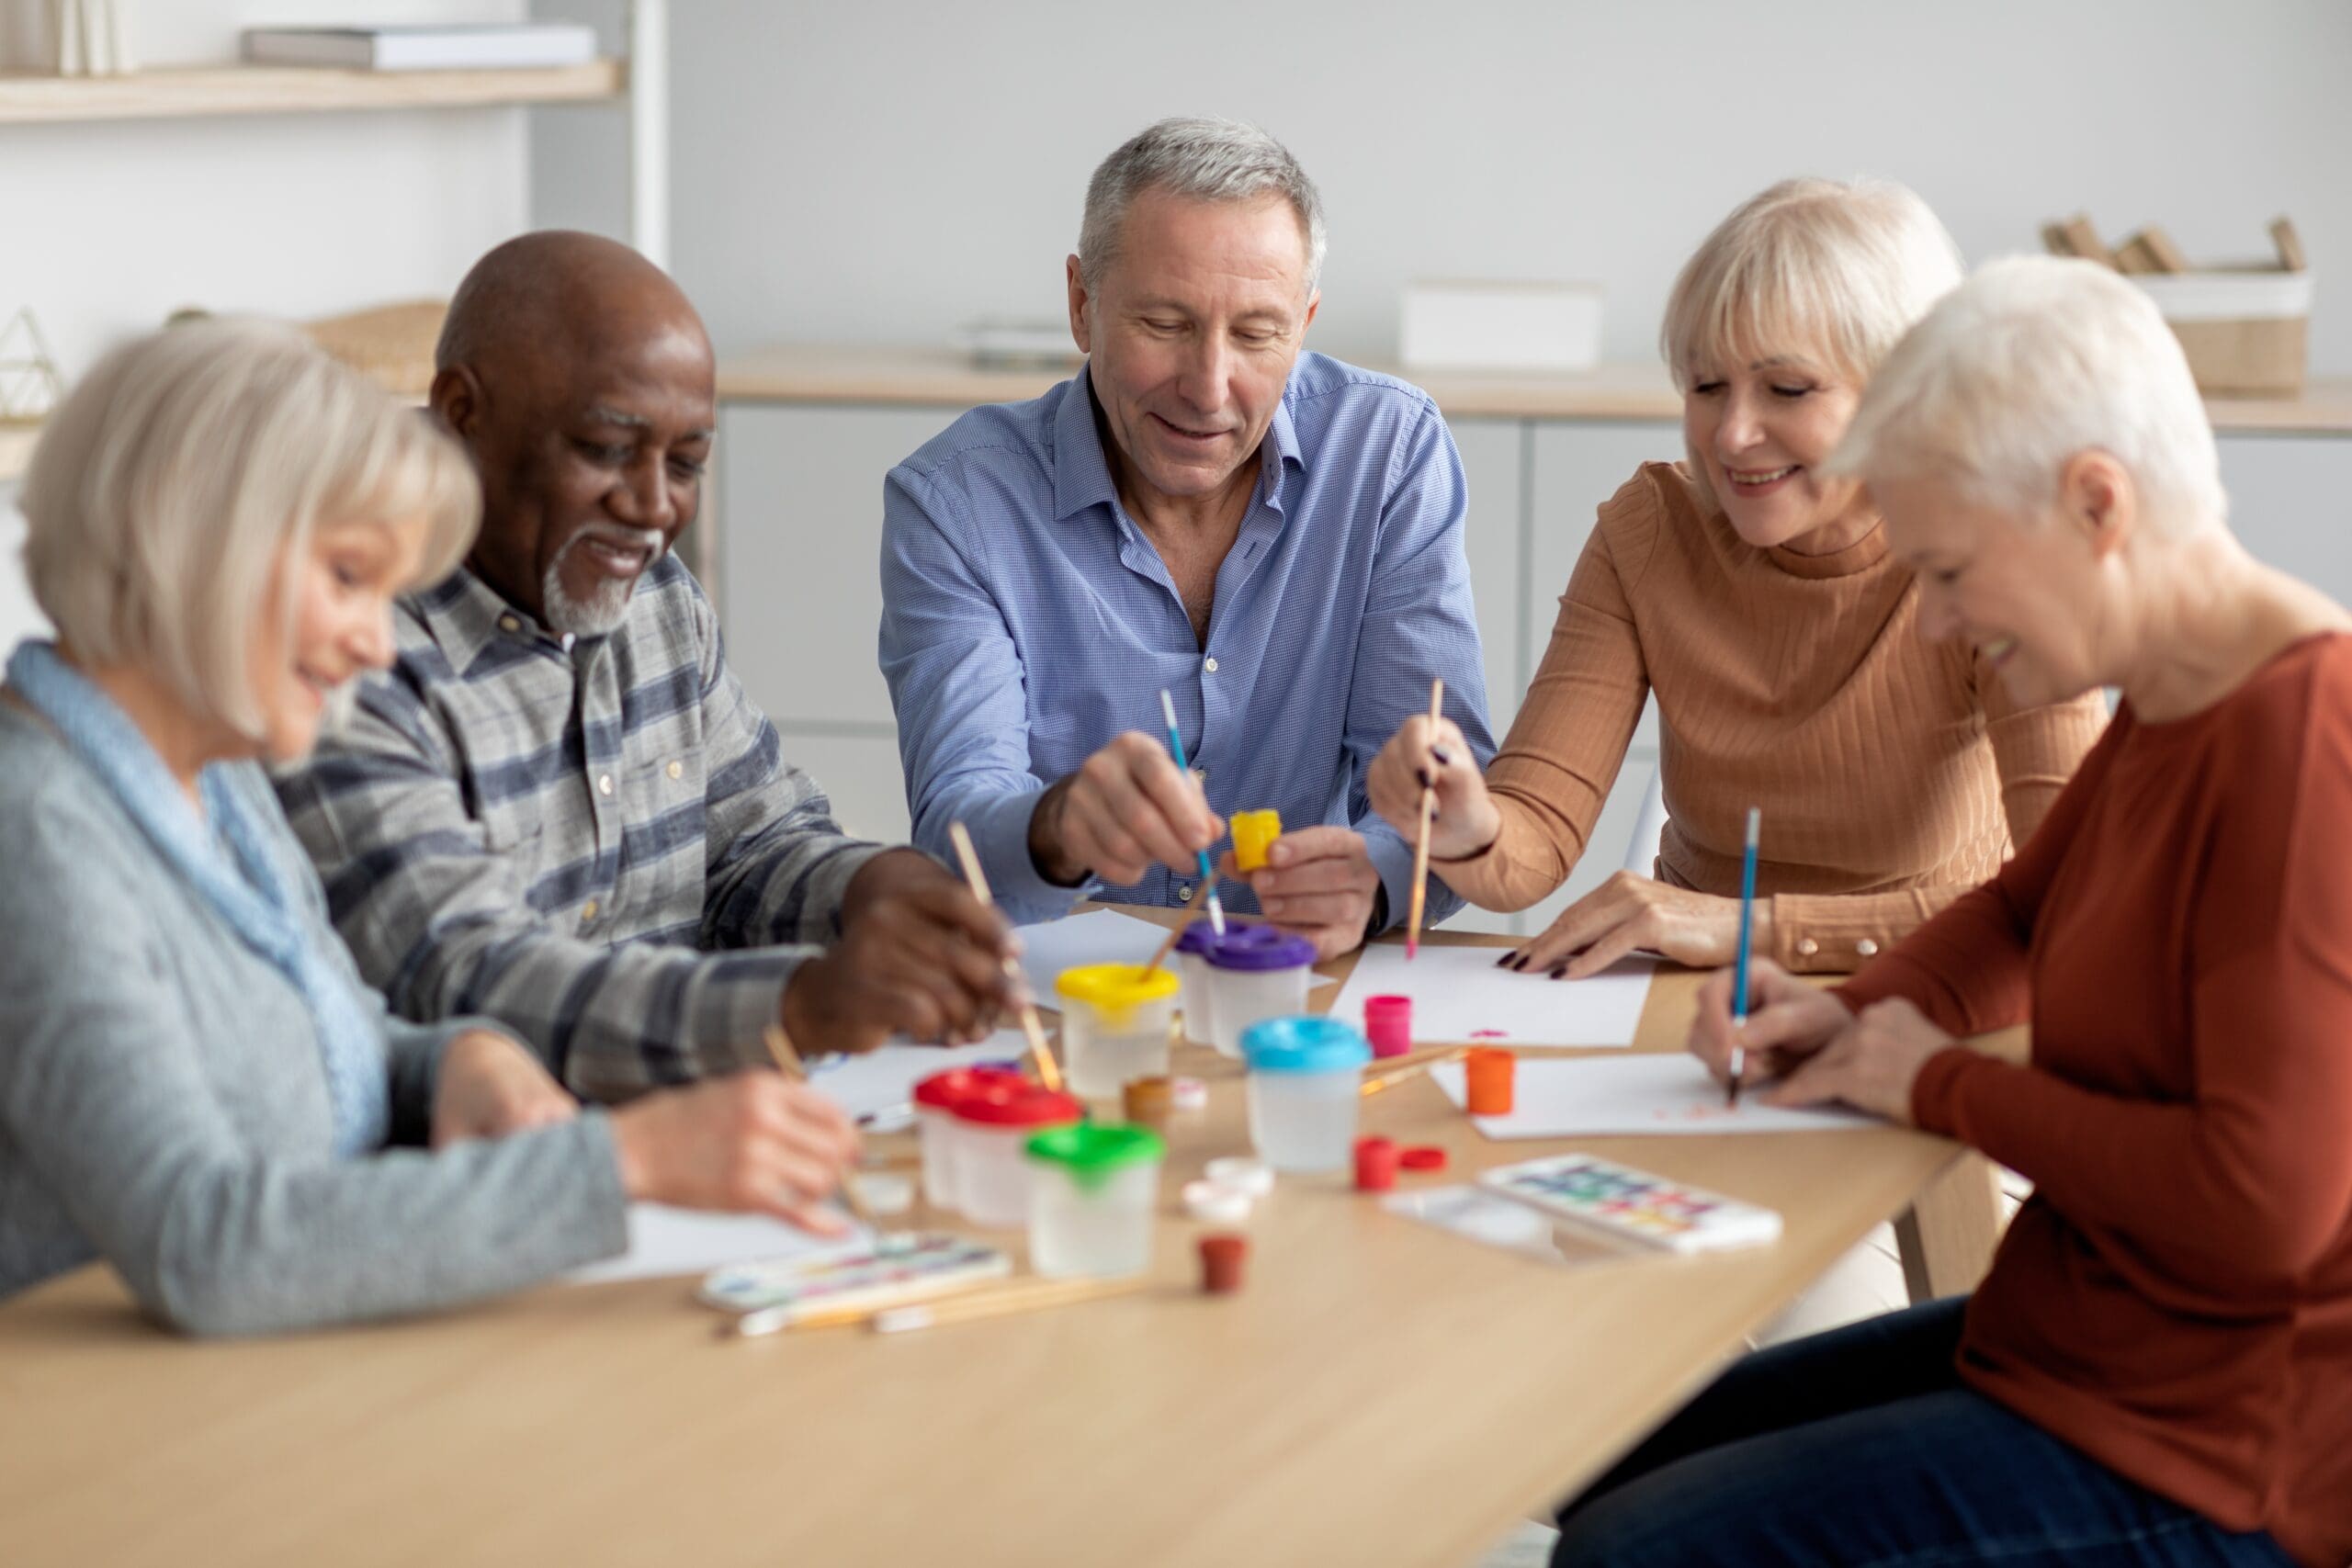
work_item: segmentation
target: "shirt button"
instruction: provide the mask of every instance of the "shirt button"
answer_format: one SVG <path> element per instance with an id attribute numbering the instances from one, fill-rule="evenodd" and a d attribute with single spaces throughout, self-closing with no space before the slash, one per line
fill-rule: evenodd
<path id="1" fill-rule="evenodd" d="M 1176 891 L 1180 899 L 1189 899 L 1193 892 L 1193 888 L 1188 885 L 1178 885 Z"/>
<path id="2" fill-rule="evenodd" d="M 1864 958 L 1869 958 L 1877 954 L 1880 950 L 1879 945 L 1873 939 L 1864 938 L 1857 942 L 1855 950 L 1858 955 Z"/>
<path id="3" fill-rule="evenodd" d="M 582 908 L 581 918 L 582 923 L 594 920 L 598 911 L 599 906 L 597 901 L 592 898 Z"/>
<path id="4" fill-rule="evenodd" d="M 604 774 L 597 779 L 597 789 L 600 794 L 608 796 L 613 794 L 614 786 L 611 775 Z"/>
<path id="5" fill-rule="evenodd" d="M 1814 939 L 1808 937 L 1800 940 L 1795 945 L 1795 952 L 1802 956 L 1810 957 L 1818 953 L 1818 942 Z"/>
<path id="6" fill-rule="evenodd" d="M 511 634 L 520 631 L 520 621 L 513 615 L 503 615 L 497 623 L 501 629 Z"/>
<path id="7" fill-rule="evenodd" d="M 1218 661 L 1213 655 L 1204 660 L 1203 667 L 1205 672 L 1214 673 L 1218 671 Z"/>
<path id="8" fill-rule="evenodd" d="M 683 777 L 683 766 L 682 761 L 673 760 L 668 763 L 665 770 L 667 776 L 673 780 L 677 780 Z"/>

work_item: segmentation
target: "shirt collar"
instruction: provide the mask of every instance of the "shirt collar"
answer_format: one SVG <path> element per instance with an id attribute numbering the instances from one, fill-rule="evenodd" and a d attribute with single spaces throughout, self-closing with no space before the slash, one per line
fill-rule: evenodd
<path id="1" fill-rule="evenodd" d="M 469 569 L 461 566 L 443 581 L 413 596 L 411 603 L 453 671 L 466 676 L 484 652 L 503 640 L 534 643 L 568 654 L 573 639 L 549 633 L 528 615 L 514 606 Z"/>
<path id="2" fill-rule="evenodd" d="M 1055 517 L 1066 520 L 1094 505 L 1116 505 L 1116 491 L 1093 414 L 1090 362 L 1072 378 L 1055 415 Z M 1279 507 L 1282 477 L 1293 468 L 1306 468 L 1292 413 L 1293 386 L 1288 383 L 1270 423 L 1263 447 L 1272 449 L 1274 479 L 1261 479 L 1261 494 Z"/>

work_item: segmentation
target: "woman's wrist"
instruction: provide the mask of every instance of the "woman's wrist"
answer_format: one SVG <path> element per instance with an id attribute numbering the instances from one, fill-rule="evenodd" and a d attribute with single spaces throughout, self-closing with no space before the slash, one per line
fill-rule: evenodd
<path id="1" fill-rule="evenodd" d="M 1462 809 L 1460 826 L 1450 828 L 1442 821 L 1432 824 L 1431 856 L 1435 860 L 1456 863 L 1475 859 L 1487 852 L 1499 839 L 1502 827 L 1501 816 L 1489 798 L 1484 796 Z"/>

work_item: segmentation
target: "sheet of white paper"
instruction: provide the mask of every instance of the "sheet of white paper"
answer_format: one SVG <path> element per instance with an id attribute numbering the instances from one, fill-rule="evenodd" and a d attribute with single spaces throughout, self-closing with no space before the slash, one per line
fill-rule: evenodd
<path id="1" fill-rule="evenodd" d="M 978 1044 L 951 1048 L 907 1043 L 888 1043 L 865 1054 L 820 1058 L 810 1064 L 810 1084 L 855 1117 L 908 1106 L 915 1083 L 935 1072 L 986 1063 L 1022 1064 L 1027 1054 L 1025 1036 L 1018 1030 L 1001 1030 Z"/>
<path id="2" fill-rule="evenodd" d="M 634 1203 L 628 1210 L 629 1247 L 627 1254 L 571 1271 L 563 1278 L 571 1284 L 702 1274 L 726 1265 L 854 1250 L 867 1243 L 867 1233 L 854 1224 L 845 1237 L 822 1238 L 763 1216 L 705 1213 L 650 1203 Z"/>
<path id="3" fill-rule="evenodd" d="M 1111 909 L 1098 909 L 1057 920 L 1018 927 L 1017 933 L 1023 945 L 1022 962 L 1034 998 L 1042 1007 L 1057 1007 L 1054 980 L 1065 969 L 1095 964 L 1122 963 L 1138 966 L 1147 964 L 1169 933 L 1165 928 Z"/>
<path id="4" fill-rule="evenodd" d="M 1785 1110 L 1766 1106 L 1746 1094 L 1736 1108 L 1724 1105 L 1724 1092 L 1697 1059 L 1683 1053 L 1644 1053 L 1613 1057 L 1535 1059 L 1521 1057 L 1515 1066 L 1512 1111 L 1508 1115 L 1472 1118 L 1486 1137 L 1503 1140 L 1604 1134 L 1752 1134 L 1839 1131 L 1883 1125 L 1875 1119 L 1843 1111 Z M 1449 1062 L 1432 1068 L 1430 1077 L 1458 1107 L 1466 1101 L 1464 1068 Z"/>
<path id="5" fill-rule="evenodd" d="M 1564 982 L 1496 967 L 1502 949 L 1425 944 L 1409 963 L 1403 945 L 1383 942 L 1367 946 L 1330 1010 L 1334 1016 L 1360 1021 L 1367 997 L 1402 994 L 1413 999 L 1412 1036 L 1417 1044 L 1484 1041 L 1518 1045 L 1623 1046 L 1632 1043 L 1657 965 L 1648 960 L 1628 959 L 1589 979 Z"/>
<path id="6" fill-rule="evenodd" d="M 1063 969 L 1101 963 L 1125 963 L 1140 966 L 1148 961 L 1168 935 L 1167 928 L 1114 910 L 1098 909 L 1061 919 L 1019 927 L 1016 931 L 1023 944 L 1023 966 L 1035 999 L 1040 1007 L 1058 1008 L 1053 982 Z M 1335 983 L 1329 977 L 1316 976 L 1310 981 L 1310 992 Z"/>

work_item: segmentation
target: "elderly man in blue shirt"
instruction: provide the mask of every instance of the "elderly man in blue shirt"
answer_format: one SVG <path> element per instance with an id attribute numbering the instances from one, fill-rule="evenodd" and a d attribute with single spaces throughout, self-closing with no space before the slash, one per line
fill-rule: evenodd
<path id="1" fill-rule="evenodd" d="M 892 689 L 917 844 L 941 853 L 955 820 L 968 825 L 1000 900 L 1024 920 L 1059 916 L 1080 896 L 1166 907 L 1193 897 L 1200 852 L 1219 842 L 1226 811 L 1276 808 L 1286 827 L 1263 868 L 1240 876 L 1228 854 L 1218 867 L 1226 902 L 1310 936 L 1328 958 L 1402 919 L 1409 901 L 1413 849 L 1369 808 L 1364 777 L 1383 742 L 1443 678 L 1446 706 L 1483 766 L 1492 753 L 1463 532 L 1467 484 L 1446 424 L 1426 394 L 1396 379 L 1301 351 L 1316 310 L 1326 232 L 1317 190 L 1290 153 L 1262 130 L 1222 120 L 1167 119 L 1122 145 L 1095 171 L 1067 283 L 1073 335 L 1089 360 L 1077 376 L 1031 402 L 974 409 L 892 471 L 886 487 L 881 665 Z M 1194 781 L 1170 760 L 1159 700 L 1170 691 Z M 1432 919 L 1460 904 L 1433 883 Z"/>

